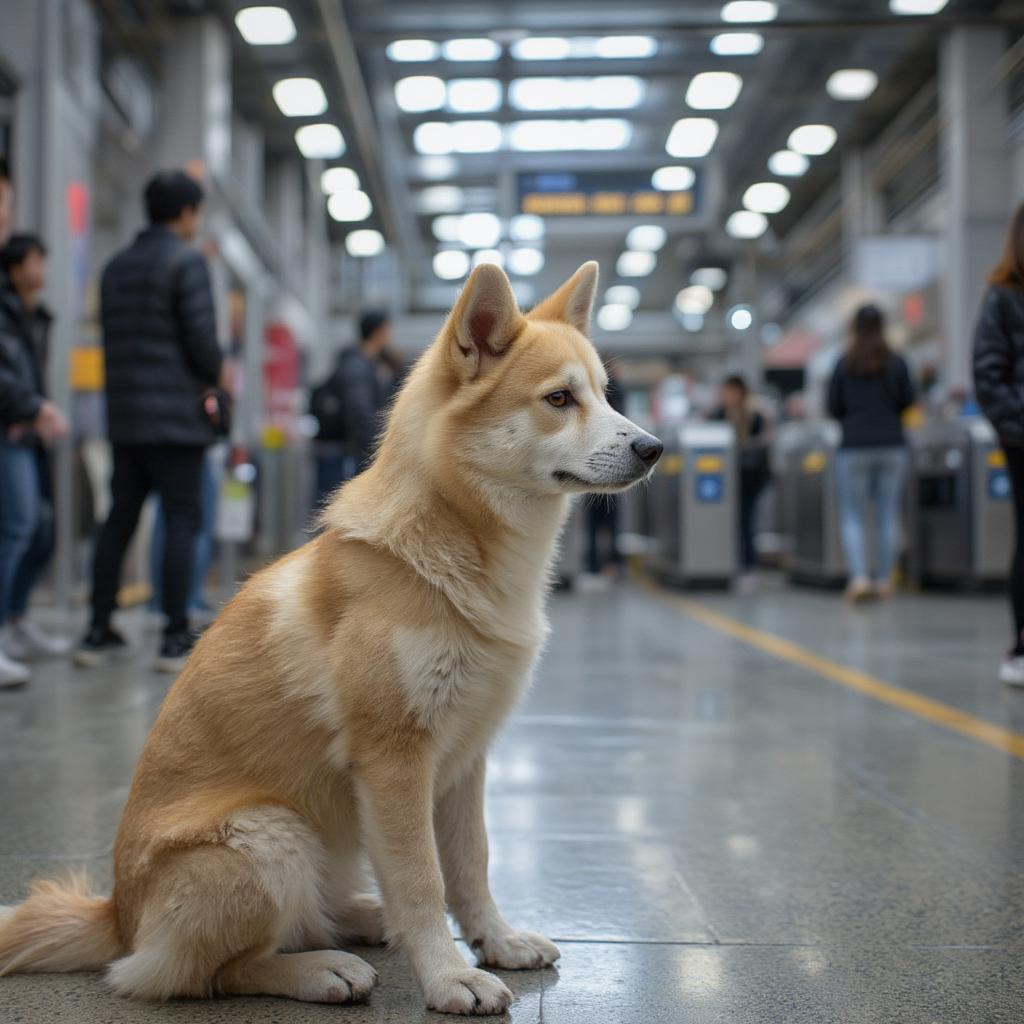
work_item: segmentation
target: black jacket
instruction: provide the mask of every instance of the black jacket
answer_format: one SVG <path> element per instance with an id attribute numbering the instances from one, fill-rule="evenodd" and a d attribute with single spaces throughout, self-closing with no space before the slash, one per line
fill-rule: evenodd
<path id="1" fill-rule="evenodd" d="M 828 396 L 828 410 L 832 417 L 840 421 L 842 428 L 842 447 L 849 448 L 903 446 L 904 440 L 901 418 L 903 412 L 913 404 L 914 392 L 907 365 L 900 356 L 893 354 L 881 373 L 869 376 L 851 373 L 846 369 L 847 357 L 840 359 L 832 376 Z"/>
<path id="2" fill-rule="evenodd" d="M 112 259 L 103 273 L 101 288 L 101 317 L 105 354 L 108 433 L 113 444 L 156 444 L 203 446 L 213 443 L 216 435 L 201 408 L 201 392 L 217 383 L 223 358 L 217 339 L 214 305 L 208 270 L 203 255 L 164 227 L 154 226 L 142 231 L 131 245 Z"/>
<path id="3" fill-rule="evenodd" d="M 0 275 L 0 428 L 4 433 L 9 426 L 34 420 L 45 397 L 45 378 L 44 371 L 51 317 L 43 306 L 29 312 L 5 276 Z"/>
<path id="4" fill-rule="evenodd" d="M 991 286 L 984 299 L 974 338 L 973 365 L 976 396 L 983 412 L 992 423 L 1000 438 L 1012 444 L 1024 445 L 1024 291 L 1006 286 Z"/>
<path id="5" fill-rule="evenodd" d="M 385 376 L 387 371 L 380 361 L 369 358 L 357 348 L 343 351 L 335 377 L 345 420 L 344 439 L 347 450 L 356 457 L 359 470 L 366 468 L 372 459 L 375 443 L 383 425 L 383 412 L 390 397 L 391 387 Z"/>

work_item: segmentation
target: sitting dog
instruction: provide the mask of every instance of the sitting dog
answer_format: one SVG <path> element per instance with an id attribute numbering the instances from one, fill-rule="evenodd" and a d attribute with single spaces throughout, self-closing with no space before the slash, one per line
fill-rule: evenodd
<path id="1" fill-rule="evenodd" d="M 112 898 L 90 896 L 84 879 L 36 883 L 24 904 L 0 911 L 0 972 L 104 970 L 117 993 L 148 1000 L 233 994 L 262 994 L 338 1004 L 367 998 L 377 979 L 372 966 L 337 945 L 391 941 L 404 948 L 430 1008 L 449 1013 L 500 1014 L 513 997 L 496 975 L 466 964 L 445 921 L 449 906 L 481 964 L 514 970 L 552 965 L 560 951 L 542 935 L 518 931 L 505 921 L 488 890 L 484 803 L 486 749 L 527 682 L 546 633 L 544 605 L 550 565 L 572 492 L 617 492 L 648 476 L 663 445 L 607 405 L 605 369 L 586 336 L 597 280 L 597 264 L 589 263 L 529 314 L 520 313 L 504 272 L 487 264 L 475 269 L 438 337 L 418 362 L 396 402 L 373 466 L 338 490 L 323 514 L 320 535 L 249 579 L 200 641 L 165 701 L 142 752 L 116 839 Z M 366 853 L 382 898 L 367 893 Z"/>

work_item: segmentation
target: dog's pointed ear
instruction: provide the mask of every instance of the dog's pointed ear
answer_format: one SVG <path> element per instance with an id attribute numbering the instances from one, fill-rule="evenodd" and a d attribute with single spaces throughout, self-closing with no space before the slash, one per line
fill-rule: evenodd
<path id="1" fill-rule="evenodd" d="M 522 327 L 523 320 L 507 276 L 500 268 L 492 264 L 481 264 L 471 274 L 446 324 L 446 330 L 449 336 L 449 353 L 462 379 L 468 380 L 475 378 L 503 353 Z"/>
<path id="2" fill-rule="evenodd" d="M 530 317 L 535 319 L 560 320 L 568 323 L 585 335 L 589 331 L 591 315 L 598 282 L 598 264 L 594 261 L 589 261 L 581 266 L 574 275 L 549 297 L 544 300 L 530 312 Z"/>

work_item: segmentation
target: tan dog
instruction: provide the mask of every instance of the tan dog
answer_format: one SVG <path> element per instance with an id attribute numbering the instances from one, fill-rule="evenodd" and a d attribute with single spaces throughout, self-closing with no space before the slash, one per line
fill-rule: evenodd
<path id="1" fill-rule="evenodd" d="M 401 943 L 431 1008 L 452 1013 L 499 1013 L 513 997 L 496 975 L 467 966 L 446 924 L 446 900 L 483 965 L 536 969 L 555 962 L 559 950 L 541 935 L 516 931 L 502 918 L 489 892 L 483 807 L 486 751 L 496 730 L 521 694 L 546 633 L 544 602 L 549 564 L 573 491 L 619 491 L 649 474 L 662 445 L 607 406 L 605 369 L 585 336 L 597 280 L 597 264 L 590 263 L 529 315 L 520 314 L 504 273 L 486 264 L 475 270 L 437 340 L 422 357 L 396 403 L 374 465 L 340 490 L 324 514 L 324 533 L 250 579 L 204 636 L 167 698 L 142 752 L 115 845 L 115 888 L 110 900 L 89 896 L 84 882 L 34 884 L 27 902 L 0 915 L 0 972 L 103 969 L 117 992 L 144 999 L 236 993 L 341 1003 L 366 998 L 377 980 L 372 967 L 335 946 L 344 941 Z M 361 866 L 368 851 L 384 903 L 367 894 Z"/>

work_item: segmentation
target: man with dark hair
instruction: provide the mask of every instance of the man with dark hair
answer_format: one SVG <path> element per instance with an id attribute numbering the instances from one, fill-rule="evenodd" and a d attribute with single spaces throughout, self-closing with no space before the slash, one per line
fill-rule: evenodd
<path id="1" fill-rule="evenodd" d="M 0 686 L 21 685 L 30 679 L 24 660 L 67 653 L 70 646 L 65 640 L 48 636 L 26 618 L 30 592 L 48 562 L 53 548 L 53 511 L 49 467 L 44 446 L 67 434 L 69 425 L 63 414 L 45 395 L 45 360 L 51 317 L 39 299 L 46 286 L 46 248 L 37 235 L 14 234 L 0 250 Z"/>
<path id="2" fill-rule="evenodd" d="M 13 193 L 8 162 L 5 157 L 0 156 L 0 247 L 6 243 L 11 232 L 13 219 Z"/>
<path id="3" fill-rule="evenodd" d="M 143 198 L 150 225 L 124 250 L 113 258 L 104 271 L 101 284 L 101 321 L 105 354 L 108 433 L 113 449 L 112 508 L 98 534 L 93 565 L 92 623 L 75 656 L 76 663 L 88 667 L 99 665 L 126 644 L 111 625 L 124 555 L 134 533 L 143 504 L 151 491 L 159 493 L 167 527 L 163 567 L 163 610 L 167 620 L 157 669 L 177 673 L 194 643 L 186 612 L 195 535 L 200 521 L 202 466 L 205 448 L 215 441 L 215 427 L 204 409 L 203 392 L 219 383 L 222 366 L 209 273 L 203 255 L 191 245 L 199 231 L 203 188 L 181 170 L 157 174 L 146 187 Z"/>

